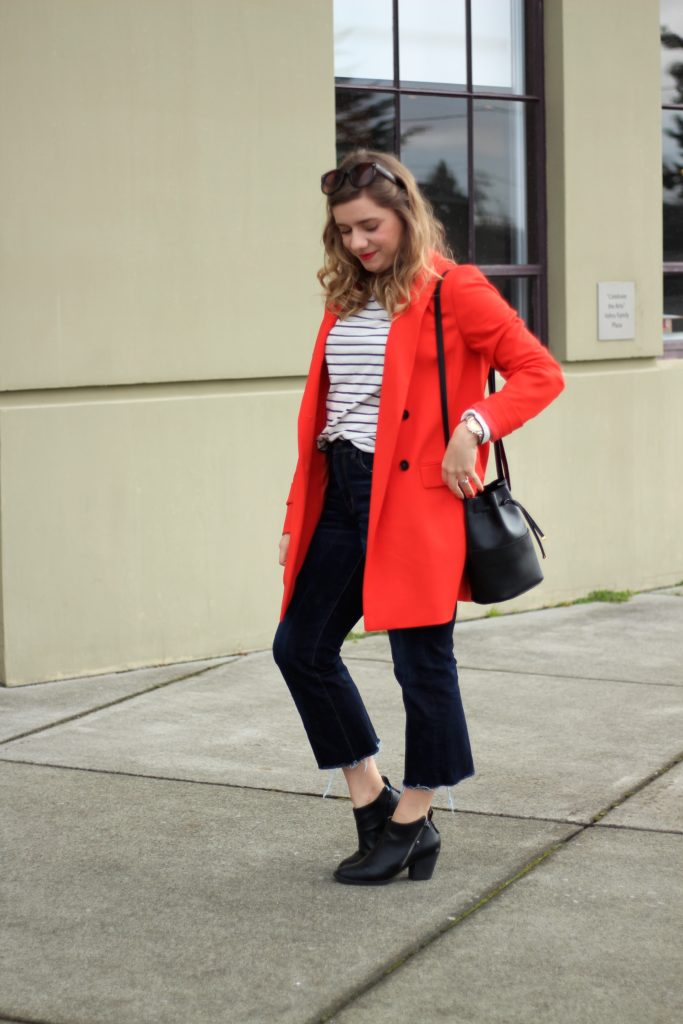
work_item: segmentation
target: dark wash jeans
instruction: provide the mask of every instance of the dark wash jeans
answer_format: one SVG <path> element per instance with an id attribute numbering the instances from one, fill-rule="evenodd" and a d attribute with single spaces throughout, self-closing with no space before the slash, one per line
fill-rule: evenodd
<path id="1" fill-rule="evenodd" d="M 358 690 L 340 656 L 341 643 L 362 615 L 362 588 L 368 525 L 373 456 L 345 441 L 335 441 L 328 449 L 329 479 L 323 511 L 299 575 L 290 604 L 274 638 L 273 653 L 298 710 L 319 768 L 352 767 L 379 751 L 380 742 Z M 432 789 L 454 785 L 474 772 L 467 727 L 459 689 L 453 646 L 454 615 L 450 622 L 431 626 L 388 630 L 396 678 L 401 687 L 406 716 L 404 787 Z"/>

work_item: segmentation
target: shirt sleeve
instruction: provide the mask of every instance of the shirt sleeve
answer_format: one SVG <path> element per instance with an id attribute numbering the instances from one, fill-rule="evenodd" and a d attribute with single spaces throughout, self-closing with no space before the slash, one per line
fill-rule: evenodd
<path id="1" fill-rule="evenodd" d="M 461 422 L 465 420 L 468 416 L 473 416 L 481 427 L 483 432 L 482 443 L 486 443 L 490 440 L 491 434 L 489 427 L 481 413 L 471 407 L 470 409 L 465 410 L 461 417 Z"/>

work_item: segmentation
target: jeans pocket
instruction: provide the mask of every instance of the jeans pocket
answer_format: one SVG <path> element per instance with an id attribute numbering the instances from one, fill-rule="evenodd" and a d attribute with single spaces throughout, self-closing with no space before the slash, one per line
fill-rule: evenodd
<path id="1" fill-rule="evenodd" d="M 364 451 L 360 449 L 356 449 L 356 460 L 358 465 L 366 474 L 371 476 L 373 471 L 374 457 L 374 453 Z"/>

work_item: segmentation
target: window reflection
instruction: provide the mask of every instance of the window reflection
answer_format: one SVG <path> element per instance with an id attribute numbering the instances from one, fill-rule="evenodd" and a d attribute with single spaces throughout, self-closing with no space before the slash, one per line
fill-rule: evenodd
<path id="1" fill-rule="evenodd" d="M 337 155 L 339 161 L 349 152 L 359 147 L 391 152 L 395 151 L 395 103 L 393 94 L 344 89 L 336 91 L 336 121 Z"/>
<path id="2" fill-rule="evenodd" d="M 665 275 L 664 282 L 663 323 L 664 357 L 683 357 L 683 275 Z"/>
<path id="3" fill-rule="evenodd" d="M 527 189 L 525 133 L 526 109 L 524 104 L 480 100 L 474 103 L 474 190 L 475 250 L 477 262 L 487 264 L 527 263 L 529 259 L 529 243 L 527 227 Z"/>
<path id="4" fill-rule="evenodd" d="M 683 104 L 683 5 L 680 0 L 660 0 L 661 75 L 662 81 L 662 101 L 666 104 Z"/>
<path id="5" fill-rule="evenodd" d="M 662 111 L 663 238 L 665 271 L 670 268 L 666 264 L 683 262 L 683 4 L 678 0 L 660 0 L 661 79 L 663 104 L 680 107 Z M 663 357 L 683 358 L 683 275 L 665 272 L 663 295 Z"/>
<path id="6" fill-rule="evenodd" d="M 433 205 L 437 217 L 445 226 L 449 242 L 457 259 L 466 260 L 468 253 L 467 135 L 467 105 L 464 99 L 410 95 L 402 95 L 400 113 L 402 159 L 415 175 L 424 193 Z"/>
<path id="7" fill-rule="evenodd" d="M 473 87 L 477 89 L 496 90 L 518 93 L 524 92 L 524 16 L 522 0 L 477 0 L 471 5 L 472 15 L 472 41 Z"/>
<path id="8" fill-rule="evenodd" d="M 529 278 L 519 277 L 502 279 L 491 277 L 490 281 L 495 286 L 510 305 L 517 311 L 519 315 L 530 326 L 532 322 L 532 297 L 535 281 Z"/>
<path id="9" fill-rule="evenodd" d="M 662 143 L 663 165 L 663 217 L 664 239 L 664 262 L 671 262 L 683 261 L 683 111 L 664 110 L 663 115 L 663 132 Z"/>
<path id="10" fill-rule="evenodd" d="M 393 0 L 334 0 L 335 56 L 338 160 L 358 146 L 396 153 L 411 168 L 445 228 L 456 259 L 488 267 L 526 265 L 540 260 L 538 213 L 542 202 L 543 164 L 538 158 L 537 137 L 540 102 L 515 99 L 539 80 L 538 67 L 527 83 L 525 66 L 536 54 L 527 52 L 527 38 L 535 38 L 540 3 L 517 0 Z M 540 315 L 542 297 L 537 273 L 526 279 L 499 279 L 507 298 L 534 327 L 533 318 Z M 467 87 L 466 7 L 471 11 L 471 99 L 450 95 Z M 670 0 L 671 8 L 683 7 L 683 0 Z M 683 107 L 683 85 L 679 98 Z"/>
<path id="11" fill-rule="evenodd" d="M 465 0 L 399 0 L 399 61 L 401 81 L 406 85 L 454 85 L 464 88 L 466 84 Z"/>
<path id="12" fill-rule="evenodd" d="M 393 29 L 392 0 L 334 0 L 335 74 L 337 78 L 349 78 L 368 82 L 393 81 Z"/>

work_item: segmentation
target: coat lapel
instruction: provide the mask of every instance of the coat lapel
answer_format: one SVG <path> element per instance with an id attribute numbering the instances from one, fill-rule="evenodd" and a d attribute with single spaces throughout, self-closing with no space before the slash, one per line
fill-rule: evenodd
<path id="1" fill-rule="evenodd" d="M 369 529 L 369 537 L 373 534 L 378 522 L 393 462 L 396 457 L 396 447 L 407 395 L 410 386 L 423 318 L 433 295 L 436 279 L 431 276 L 425 285 L 422 277 L 414 287 L 411 300 L 407 309 L 395 318 L 388 333 L 378 418 L 377 435 L 374 461 Z M 329 379 L 326 371 L 325 356 L 327 336 L 337 320 L 336 314 L 326 311 L 318 333 L 305 390 L 299 423 L 300 454 L 308 464 L 314 447 L 314 439 L 324 427 Z M 434 265 L 440 273 L 447 263 L 435 254 Z"/>
<path id="2" fill-rule="evenodd" d="M 392 463 L 396 456 L 396 446 L 407 395 L 411 381 L 423 317 L 433 295 L 436 279 L 432 277 L 423 287 L 415 286 L 410 304 L 407 309 L 396 317 L 388 334 L 378 418 L 377 436 L 373 469 L 372 499 L 370 515 L 369 534 L 373 534 L 378 522 L 390 474 Z"/>

